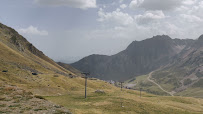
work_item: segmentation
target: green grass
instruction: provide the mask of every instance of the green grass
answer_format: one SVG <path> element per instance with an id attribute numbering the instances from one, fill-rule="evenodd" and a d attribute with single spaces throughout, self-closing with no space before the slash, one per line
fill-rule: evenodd
<path id="1" fill-rule="evenodd" d="M 85 82 L 83 78 L 78 77 L 74 78 L 70 78 L 63 74 L 64 73 L 68 75 L 70 73 L 74 76 L 75 74 L 56 65 L 48 58 L 43 59 L 33 54 L 26 49 L 22 52 L 17 49 L 14 45 L 10 43 L 7 39 L 12 37 L 8 34 L 4 34 L 0 31 L 3 34 L 0 34 L 0 69 L 9 71 L 7 72 L 0 72 L 0 85 L 2 86 L 5 84 L 15 85 L 27 91 L 31 91 L 35 96 L 41 96 L 37 98 L 44 98 L 57 104 L 64 106 L 72 112 L 78 114 L 84 113 L 91 114 L 108 113 L 112 114 L 125 113 L 133 113 L 131 114 L 140 113 L 148 113 L 152 114 L 163 113 L 175 114 L 194 113 L 203 113 L 203 100 L 201 99 L 188 98 L 176 97 L 163 97 L 150 94 L 143 92 L 141 99 L 139 96 L 139 91 L 128 90 L 124 89 L 121 93 L 120 89 L 113 86 L 103 81 L 99 80 L 88 80 L 87 95 L 87 99 L 84 99 L 84 88 Z M 141 87 L 145 90 L 153 90 L 157 94 L 162 94 L 157 86 L 147 80 L 148 75 L 143 75 L 145 76 L 136 77 L 136 80 L 130 80 L 130 83 L 135 83 L 137 84 L 135 88 L 139 88 Z M 5 88 L 4 93 L 0 93 L 1 94 L 5 94 L 13 91 L 12 88 Z M 22 95 L 25 99 L 20 99 L 25 102 L 31 98 L 26 95 Z M 97 90 L 103 90 L 106 94 L 98 94 L 94 92 Z M 44 107 L 34 109 L 34 111 L 46 110 Z M 32 75 L 33 70 L 39 72 L 37 76 Z M 11 105 L 10 108 L 18 108 L 18 105 Z M 9 38 L 2 38 L 6 35 Z M 120 107 L 122 102 L 124 107 Z M 15 37 L 12 41 L 16 42 Z"/>
<path id="2" fill-rule="evenodd" d="M 82 113 L 86 114 L 97 113 L 115 114 L 122 113 L 148 113 L 153 114 L 162 113 L 181 114 L 198 113 L 202 113 L 203 109 L 202 104 L 197 103 L 197 100 L 192 98 L 172 97 L 164 97 L 152 95 L 145 93 L 144 92 L 141 98 L 139 96 L 139 92 L 130 90 L 125 90 L 121 92 L 120 90 L 115 90 L 117 91 L 106 93 L 108 94 L 100 95 L 97 94 L 92 91 L 88 92 L 88 96 L 85 100 L 84 95 L 80 95 L 76 94 L 73 93 L 69 95 L 57 96 L 47 96 L 45 97 L 46 99 L 56 103 L 64 106 L 70 110 L 72 112 L 77 114 Z M 124 107 L 121 107 L 121 102 L 122 102 Z"/>
<path id="3" fill-rule="evenodd" d="M 189 88 L 188 88 L 185 90 L 174 95 L 181 96 L 194 97 L 199 98 L 203 98 L 203 91 L 202 87 L 194 87 L 196 88 L 191 87 Z"/>
<path id="4" fill-rule="evenodd" d="M 162 91 L 158 86 L 147 80 L 148 76 L 149 75 L 144 75 L 136 77 L 135 81 L 133 77 L 133 81 L 131 81 L 132 79 L 125 81 L 125 84 L 136 84 L 137 85 L 132 88 L 138 90 L 141 88 L 142 88 L 142 90 L 147 92 L 150 93 L 157 95 L 168 95 L 168 94 Z M 129 82 L 130 80 L 130 83 Z"/>

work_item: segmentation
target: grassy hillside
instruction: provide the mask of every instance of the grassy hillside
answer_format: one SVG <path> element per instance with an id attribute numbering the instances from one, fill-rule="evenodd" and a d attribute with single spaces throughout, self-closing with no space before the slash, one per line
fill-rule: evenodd
<path id="1" fill-rule="evenodd" d="M 125 80 L 124 86 L 130 88 L 130 89 L 134 89 L 139 91 L 141 87 L 142 91 L 148 92 L 146 93 L 151 93 L 157 95 L 166 95 L 166 96 L 170 95 L 160 89 L 158 86 L 151 82 L 147 79 L 148 77 L 148 75 L 141 75 L 143 76 L 139 76 L 128 80 L 126 82 Z"/>
<path id="2" fill-rule="evenodd" d="M 171 95 L 167 93 L 162 90 L 155 84 L 149 81 L 148 78 L 149 75 L 142 75 L 125 81 L 124 86 L 132 89 L 139 90 L 140 90 L 141 87 L 143 91 L 157 95 L 162 95 L 169 96 Z M 164 75 L 164 72 L 156 72 L 151 74 L 155 77 L 157 78 L 150 77 L 152 78 L 149 78 L 153 80 L 157 83 L 164 89 L 169 92 L 171 92 L 174 90 L 172 89 L 176 87 L 175 83 L 179 81 L 176 77 L 176 79 L 171 78 L 171 80 L 168 76 L 168 78 L 162 78 L 165 76 L 167 76 L 167 74 L 170 74 L 166 72 Z M 190 97 L 203 98 L 203 88 L 202 90 L 203 84 L 203 79 L 201 79 L 195 83 L 191 86 L 187 88 L 186 87 L 184 91 L 181 91 L 173 94 L 176 96 L 185 96 Z M 174 84 L 166 83 L 164 82 L 170 82 Z"/>
<path id="3" fill-rule="evenodd" d="M 81 71 L 78 70 L 74 68 L 68 64 L 60 62 L 57 62 L 57 64 L 68 70 L 72 72 L 78 76 L 81 76 Z"/>
<path id="4" fill-rule="evenodd" d="M 34 96 L 38 96 L 37 98 L 43 99 L 44 98 L 52 102 L 64 107 L 72 112 L 77 114 L 86 113 L 178 113 L 176 114 L 185 113 L 203 113 L 203 100 L 201 99 L 180 97 L 165 97 L 157 96 L 142 92 L 142 98 L 139 97 L 139 91 L 128 90 L 124 89 L 121 93 L 120 89 L 106 82 L 100 80 L 94 79 L 88 79 L 87 95 L 88 95 L 87 99 L 84 99 L 84 86 L 85 80 L 72 72 L 63 68 L 59 66 L 49 58 L 44 55 L 40 51 L 33 47 L 30 49 L 26 47 L 28 43 L 23 37 L 19 35 L 12 29 L 2 25 L 0 27 L 0 96 L 0 113 L 8 112 L 12 110 L 18 112 L 24 111 L 29 113 L 35 111 L 33 112 L 40 113 L 42 109 L 46 112 L 49 112 L 49 109 L 55 109 L 52 104 L 44 101 L 39 101 L 43 107 L 35 107 L 31 102 L 37 102 L 36 98 L 31 99 L 27 99 L 27 97 L 30 98 Z M 24 91 L 27 91 L 31 95 L 25 95 L 18 93 L 17 89 L 12 89 L 13 87 L 18 88 Z M 16 102 L 20 98 L 13 97 L 16 95 L 21 96 L 23 100 Z M 11 89 L 5 89 L 5 85 L 13 86 Z M 96 90 L 101 90 L 106 93 L 95 93 Z M 4 98 L 9 98 L 7 104 L 5 104 L 6 102 Z M 25 105 L 30 107 L 28 109 L 24 108 Z M 122 102 L 124 107 L 121 107 L 121 102 Z M 12 36 L 17 35 L 16 39 Z M 55 113 L 54 111 L 49 113 Z M 31 73 L 35 73 L 34 75 Z"/>
<path id="5" fill-rule="evenodd" d="M 165 97 L 157 96 L 145 93 L 142 93 L 142 97 L 140 99 L 139 94 L 141 94 L 137 91 L 127 90 L 125 90 L 121 92 L 120 89 L 114 89 L 109 91 L 105 90 L 106 94 L 98 94 L 93 92 L 95 91 L 88 90 L 88 95 L 87 99 L 84 99 L 83 91 L 77 92 L 72 92 L 68 94 L 60 96 L 50 96 L 44 97 L 47 99 L 56 103 L 64 106 L 70 110 L 71 112 L 79 114 L 81 113 L 90 114 L 94 113 L 101 114 L 105 113 L 110 114 L 114 114 L 121 113 L 119 114 L 130 113 L 134 114 L 139 113 L 145 113 L 156 114 L 158 113 L 163 114 L 167 113 L 176 114 L 201 113 L 203 112 L 203 100 L 201 99 L 190 98 L 178 97 Z M 122 102 L 122 107 L 121 105 Z"/>
<path id="6" fill-rule="evenodd" d="M 135 83 L 135 81 L 138 81 L 138 82 L 134 88 L 138 87 L 142 87 L 147 91 L 151 93 L 157 93 L 162 95 L 164 94 L 160 93 L 164 91 L 158 87 L 157 84 L 162 87 L 165 91 L 165 93 L 168 92 L 168 94 L 172 94 L 174 95 L 181 96 L 194 97 L 203 98 L 203 87 L 202 83 L 203 77 L 203 35 L 201 35 L 195 42 L 191 44 L 186 47 L 177 55 L 172 58 L 170 63 L 160 68 L 153 72 L 151 77 L 150 77 L 156 84 L 152 84 L 152 81 L 147 81 L 147 77 L 143 76 L 137 77 L 134 81 L 130 82 L 130 80 L 125 82 L 129 84 Z M 140 77 L 144 78 L 146 80 L 140 80 L 141 78 Z"/>
<path id="7" fill-rule="evenodd" d="M 168 91 L 173 91 L 177 93 L 174 95 L 188 96 L 195 97 L 199 97 L 203 98 L 203 87 L 202 83 L 203 77 L 203 40 L 201 39 L 199 39 L 203 36 L 200 36 L 200 37 L 193 45 L 187 48 L 181 53 L 176 58 L 173 62 L 164 68 L 159 70 L 154 73 L 153 74 L 152 76 L 156 82 L 160 84 L 163 87 L 167 88 Z"/>
<path id="8" fill-rule="evenodd" d="M 10 114 L 10 113 L 14 114 L 18 113 L 18 114 L 22 113 L 31 114 L 36 113 L 40 114 L 44 113 L 48 114 L 53 113 L 57 113 L 70 114 L 70 112 L 65 108 L 61 106 L 50 102 L 46 100 L 39 96 L 34 95 L 30 92 L 28 92 L 15 86 L 11 85 L 4 85 L 0 87 L 0 113 L 3 114 Z"/>
<path id="9" fill-rule="evenodd" d="M 203 98 L 203 88 L 202 90 L 203 86 L 203 79 L 200 79 L 200 80 L 190 87 L 188 88 L 184 91 L 178 93 L 175 95 L 183 96 L 187 96 L 194 97 Z"/>

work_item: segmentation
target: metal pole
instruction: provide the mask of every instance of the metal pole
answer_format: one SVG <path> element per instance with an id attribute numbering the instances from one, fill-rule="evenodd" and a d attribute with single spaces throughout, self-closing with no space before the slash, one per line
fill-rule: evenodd
<path id="1" fill-rule="evenodd" d="M 121 107 L 125 107 L 123 105 L 123 103 L 121 99 Z M 120 82 L 121 84 L 121 90 L 122 92 L 122 84 L 125 82 Z M 122 94 L 123 93 L 121 93 L 121 94 Z"/>
<path id="2" fill-rule="evenodd" d="M 122 83 L 124 82 L 121 82 L 121 92 L 122 90 Z"/>
<path id="3" fill-rule="evenodd" d="M 86 76 L 91 74 L 89 73 L 85 72 L 87 73 L 80 73 L 84 75 L 85 75 L 85 98 L 87 98 L 87 92 L 86 94 L 87 88 L 87 79 L 88 77 Z"/>
<path id="4" fill-rule="evenodd" d="M 85 99 L 86 97 L 86 92 L 87 88 L 86 90 L 87 86 L 87 75 L 85 78 Z"/>

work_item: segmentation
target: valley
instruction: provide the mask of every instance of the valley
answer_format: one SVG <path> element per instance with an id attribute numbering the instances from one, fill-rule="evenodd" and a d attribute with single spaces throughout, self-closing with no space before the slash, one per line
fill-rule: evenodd
<path id="1" fill-rule="evenodd" d="M 60 66 L 36 48 L 22 36 L 18 34 L 15 30 L 0 23 L 0 95 L 0 113 L 13 113 L 17 112 L 22 113 L 70 113 L 83 114 L 96 113 L 101 114 L 105 113 L 109 114 L 116 113 L 133 113 L 137 114 L 142 113 L 171 113 L 184 114 L 195 113 L 199 114 L 203 113 L 203 99 L 199 98 L 175 96 L 159 96 L 160 94 L 156 95 L 146 92 L 143 91 L 141 97 L 139 90 L 135 90 L 123 89 L 121 92 L 120 88 L 103 80 L 95 78 L 88 78 L 87 85 L 87 97 L 85 100 L 84 96 L 85 80 L 78 70 L 68 65 L 60 64 Z M 131 82 L 136 82 L 136 86 L 141 85 L 150 91 L 152 87 L 158 92 L 167 95 L 165 92 L 159 90 L 159 88 L 151 83 L 147 80 L 148 75 L 142 75 L 144 76 L 139 76 Z M 96 90 L 103 91 L 102 93 L 97 93 Z M 150 79 L 154 78 L 154 72 L 150 78 Z"/>
<path id="2" fill-rule="evenodd" d="M 0 114 L 203 114 L 203 6 L 203 0 L 0 0 Z"/>
<path id="3" fill-rule="evenodd" d="M 153 83 L 158 86 L 161 90 L 167 93 L 172 96 L 175 96 L 173 95 L 174 93 L 166 91 L 166 90 L 162 88 L 159 84 L 154 81 L 155 80 L 150 79 L 152 75 L 153 72 L 149 73 L 149 76 L 147 77 L 148 81 L 152 82 Z"/>
<path id="4" fill-rule="evenodd" d="M 126 49 L 122 51 L 117 54 L 111 56 L 99 55 L 91 55 L 80 60 L 70 65 L 82 71 L 89 71 L 93 73 L 92 75 L 100 79 L 109 80 L 113 80 L 117 82 L 125 81 L 127 87 L 135 89 L 140 88 L 145 88 L 144 90 L 151 93 L 161 95 L 175 95 L 195 97 L 203 98 L 203 92 L 202 94 L 203 87 L 201 83 L 203 75 L 203 34 L 195 40 L 186 39 L 182 40 L 178 39 L 173 39 L 166 35 L 158 35 L 151 38 L 141 41 L 135 41 L 130 44 Z M 143 77 L 145 79 L 140 82 L 139 77 Z M 128 81 L 132 79 L 134 81 Z M 196 91 L 190 91 L 194 89 Z M 148 75 L 148 78 L 145 76 Z"/>

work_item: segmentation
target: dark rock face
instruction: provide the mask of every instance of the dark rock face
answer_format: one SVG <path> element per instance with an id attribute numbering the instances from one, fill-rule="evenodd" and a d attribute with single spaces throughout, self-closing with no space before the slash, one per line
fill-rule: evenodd
<path id="1" fill-rule="evenodd" d="M 203 35 L 201 35 L 195 43 L 194 46 L 197 48 L 199 48 L 203 46 Z"/>
<path id="2" fill-rule="evenodd" d="M 79 61 L 70 65 L 80 70 L 81 71 L 87 72 L 91 72 L 91 76 L 94 77 L 106 80 L 117 80 L 119 81 L 128 79 L 132 77 L 148 73 L 168 63 L 173 56 L 181 52 L 184 47 L 193 43 L 195 41 L 191 40 L 188 40 L 172 39 L 168 36 L 164 35 L 153 36 L 152 38 L 141 41 L 135 41 L 130 44 L 127 48 L 127 49 L 117 54 L 111 56 L 99 55 L 91 55 L 82 59 Z"/>
<path id="3" fill-rule="evenodd" d="M 163 69 L 156 71 L 152 77 L 160 84 L 167 84 L 172 86 L 170 87 L 174 87 L 173 90 L 173 91 L 177 92 L 177 93 L 185 90 L 190 87 L 195 87 L 195 85 L 200 85 L 199 83 L 203 78 L 203 36 L 202 34 L 199 38 L 190 45 L 189 45 L 183 49 L 180 53 L 173 57 L 173 58 L 169 64 Z M 198 95 L 203 95 L 203 92 L 199 91 Z M 199 86 L 199 88 L 203 88 L 203 86 Z M 195 90 L 198 91 L 198 90 L 199 89 Z"/>
<path id="4" fill-rule="evenodd" d="M 39 75 L 36 73 L 32 73 L 32 75 Z"/>
<path id="5" fill-rule="evenodd" d="M 1 72 L 8 72 L 8 70 L 4 70 Z"/>
<path id="6" fill-rule="evenodd" d="M 203 40 L 203 35 L 202 35 L 197 39 L 199 40 Z"/>

